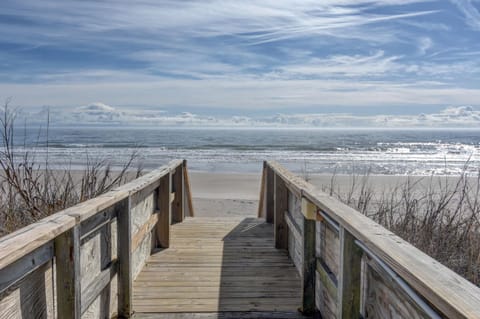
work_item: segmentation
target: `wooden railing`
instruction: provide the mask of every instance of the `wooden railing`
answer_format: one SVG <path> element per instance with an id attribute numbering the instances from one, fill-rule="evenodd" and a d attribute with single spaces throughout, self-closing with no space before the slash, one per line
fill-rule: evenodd
<path id="1" fill-rule="evenodd" d="M 274 224 L 276 247 L 287 249 L 302 277 L 303 283 L 303 299 L 302 309 L 304 313 L 313 313 L 319 311 L 323 318 L 480 318 L 480 288 L 474 285 L 381 226 L 352 208 L 318 190 L 312 185 L 288 171 L 276 162 L 265 162 L 262 181 L 259 211 L 259 216 Z"/>
<path id="2" fill-rule="evenodd" d="M 15 317 L 34 318 L 55 317 L 59 318 L 108 317 L 115 314 L 123 319 L 132 316 L 132 284 L 151 252 L 158 248 L 169 247 L 169 230 L 171 223 L 181 222 L 188 215 L 193 216 L 193 210 L 186 161 L 176 160 L 114 190 L 50 216 L 0 239 L 0 318 L 11 318 Z"/>

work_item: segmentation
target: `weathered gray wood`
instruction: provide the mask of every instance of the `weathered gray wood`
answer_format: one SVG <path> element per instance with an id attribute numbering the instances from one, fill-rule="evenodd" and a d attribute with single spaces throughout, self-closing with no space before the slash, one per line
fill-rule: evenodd
<path id="1" fill-rule="evenodd" d="M 130 318 L 133 312 L 132 303 L 133 286 L 132 261 L 132 256 L 131 252 L 132 248 L 131 219 L 131 204 L 129 198 L 123 201 L 116 205 L 117 213 L 117 223 L 118 233 L 117 238 L 118 242 L 117 246 L 118 266 L 118 316 L 121 318 Z"/>
<path id="2" fill-rule="evenodd" d="M 183 164 L 184 184 L 185 194 L 184 194 L 187 205 L 188 211 L 188 216 L 190 217 L 194 217 L 195 215 L 193 205 L 191 188 L 189 174 L 187 164 L 187 160 L 183 160 Z"/>
<path id="3" fill-rule="evenodd" d="M 77 225 L 59 236 L 55 240 L 56 283 L 57 291 L 57 318 L 81 318 L 81 305 L 80 260 L 80 227 Z"/>
<path id="4" fill-rule="evenodd" d="M 274 192 L 275 194 L 274 176 L 275 174 L 273 170 L 268 167 L 266 167 L 266 191 L 265 195 L 266 205 L 266 211 L 265 215 L 267 223 L 273 223 L 274 221 Z"/>
<path id="5" fill-rule="evenodd" d="M 355 244 L 355 239 L 344 227 L 340 226 L 339 234 L 340 240 L 340 259 L 339 263 L 338 290 L 337 298 L 338 302 L 338 318 L 359 318 L 360 314 L 361 273 L 361 263 L 363 251 Z"/>
<path id="6" fill-rule="evenodd" d="M 240 311 L 238 312 L 217 312 L 195 313 L 145 313 L 137 314 L 135 318 L 142 319 L 301 319 L 306 317 L 298 312 L 278 312 L 271 311 L 267 312 L 251 311 L 248 312 L 244 311 Z"/>
<path id="7" fill-rule="evenodd" d="M 259 195 L 259 204 L 257 212 L 257 217 L 260 218 L 265 218 L 265 195 L 266 197 L 265 190 L 265 186 L 266 172 L 267 162 L 265 161 L 264 160 L 263 165 L 260 188 Z"/>
<path id="8" fill-rule="evenodd" d="M 19 259 L 13 263 L 2 269 L 0 269 L 0 297 L 3 293 L 3 292 L 23 278 L 40 267 L 47 262 L 53 259 L 54 253 L 54 246 L 52 241 L 51 241 L 38 248 L 32 252 Z"/>
<path id="9" fill-rule="evenodd" d="M 299 177 L 294 175 L 277 163 L 268 161 L 268 166 L 286 182 L 288 188 L 300 193 L 342 226 L 396 272 L 400 276 L 414 289 L 445 316 L 451 318 L 471 318 L 480 317 L 480 288 L 469 282 L 402 239 L 352 208 L 319 190 Z"/>
<path id="10" fill-rule="evenodd" d="M 80 223 L 80 229 L 82 244 L 87 241 L 101 229 L 107 224 L 112 222 L 116 217 L 116 211 L 114 206 L 99 213 Z"/>
<path id="11" fill-rule="evenodd" d="M 337 301 L 338 295 L 337 283 L 336 279 L 333 274 L 329 271 L 325 264 L 322 263 L 321 260 L 317 259 L 317 264 L 316 268 L 320 281 L 322 284 L 326 289 L 330 295 L 333 300 Z"/>
<path id="12" fill-rule="evenodd" d="M 365 318 L 377 318 L 381 317 L 386 319 L 403 318 L 419 319 L 422 318 L 430 318 L 430 316 L 422 310 L 388 274 L 384 269 L 373 260 L 366 255 L 366 277 L 367 283 L 365 291 L 365 297 L 364 314 Z"/>
<path id="13" fill-rule="evenodd" d="M 288 210 L 288 190 L 285 185 L 282 179 L 274 175 L 274 184 L 275 188 L 274 197 L 274 221 L 275 247 L 279 249 L 287 249 L 288 245 L 288 231 L 285 219 L 285 211 Z"/>
<path id="14" fill-rule="evenodd" d="M 103 291 L 107 287 L 114 276 L 117 272 L 117 263 L 115 260 L 110 266 L 105 269 L 93 280 L 91 284 L 82 291 L 81 298 L 81 313 L 83 314 L 88 308 Z"/>
<path id="15" fill-rule="evenodd" d="M 174 174 L 172 178 L 173 184 L 173 191 L 175 195 L 174 201 L 172 207 L 172 222 L 175 223 L 182 222 L 185 216 L 184 215 L 184 184 L 183 171 L 182 167 L 177 167 Z"/>
<path id="16" fill-rule="evenodd" d="M 157 204 L 158 212 L 159 216 L 155 231 L 157 244 L 161 248 L 168 248 L 170 244 L 170 229 L 172 212 L 171 208 L 172 206 L 170 202 L 171 187 L 172 175 L 168 174 L 161 179 L 159 189 L 158 188 Z"/>
<path id="17" fill-rule="evenodd" d="M 316 224 L 315 221 L 304 218 L 303 225 L 304 225 L 303 242 L 303 263 L 302 272 L 303 272 L 302 279 L 302 314 L 311 314 L 315 313 L 315 283 L 316 267 L 315 244 L 316 237 L 315 228 Z"/>

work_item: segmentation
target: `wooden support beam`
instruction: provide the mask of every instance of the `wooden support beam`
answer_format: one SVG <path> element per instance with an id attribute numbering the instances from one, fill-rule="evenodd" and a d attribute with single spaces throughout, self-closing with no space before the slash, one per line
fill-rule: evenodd
<path id="1" fill-rule="evenodd" d="M 183 170 L 182 166 L 178 166 L 176 169 L 172 179 L 173 185 L 173 190 L 172 190 L 175 194 L 175 198 L 173 203 L 172 212 L 172 222 L 175 223 L 182 222 L 184 219 L 184 183 Z"/>
<path id="2" fill-rule="evenodd" d="M 285 213 L 288 209 L 288 190 L 285 185 L 282 179 L 278 176 L 274 174 L 274 185 L 275 189 L 274 196 L 274 225 L 275 247 L 278 249 L 287 249 L 288 245 L 288 231 L 285 219 Z"/>
<path id="3" fill-rule="evenodd" d="M 315 298 L 315 287 L 316 265 L 316 251 L 315 247 L 316 235 L 316 223 L 315 219 L 309 219 L 305 216 L 309 216 L 309 212 L 303 211 L 306 208 L 311 208 L 311 205 L 303 205 L 304 197 L 302 200 L 303 226 L 303 250 L 302 277 L 303 281 L 302 288 L 302 305 L 301 312 L 306 315 L 310 315 L 316 313 Z"/>
<path id="4" fill-rule="evenodd" d="M 78 224 L 55 238 L 55 251 L 56 273 L 57 301 L 57 318 L 65 318 L 80 319 L 81 315 L 81 293 L 80 260 L 80 226 Z"/>
<path id="5" fill-rule="evenodd" d="M 340 226 L 339 232 L 340 246 L 340 254 L 337 297 L 338 302 L 337 305 L 337 318 L 359 318 L 360 314 L 360 302 L 361 280 L 361 261 L 363 252 L 355 243 L 355 239 L 344 227 Z"/>
<path id="6" fill-rule="evenodd" d="M 172 174 L 168 174 L 161 179 L 159 188 L 158 189 L 157 205 L 159 212 L 158 211 L 159 216 L 155 231 L 157 243 L 158 247 L 163 248 L 169 248 L 170 229 L 172 212 L 172 207 L 170 199 L 171 192 L 171 188 Z"/>
<path id="7" fill-rule="evenodd" d="M 265 161 L 263 164 L 260 189 L 259 196 L 259 204 L 257 213 L 257 217 L 260 218 L 265 218 L 265 195 L 266 197 L 265 190 L 265 189 L 266 169 L 267 165 Z"/>
<path id="8" fill-rule="evenodd" d="M 192 195 L 191 191 L 190 182 L 187 164 L 187 160 L 184 160 L 183 163 L 184 184 L 185 192 L 185 201 L 186 199 L 188 209 L 189 217 L 194 217 L 194 211 L 192 199 Z"/>
<path id="9" fill-rule="evenodd" d="M 116 205 L 117 213 L 117 235 L 118 277 L 118 318 L 130 318 L 133 312 L 132 306 L 133 286 L 133 267 L 131 249 L 132 251 L 131 208 L 130 196 L 127 199 L 120 202 Z"/>
<path id="10" fill-rule="evenodd" d="M 271 223 L 275 222 L 274 221 L 274 195 L 275 191 L 274 182 L 274 177 L 275 173 L 274 172 L 271 168 L 267 166 L 266 169 L 266 222 Z"/>

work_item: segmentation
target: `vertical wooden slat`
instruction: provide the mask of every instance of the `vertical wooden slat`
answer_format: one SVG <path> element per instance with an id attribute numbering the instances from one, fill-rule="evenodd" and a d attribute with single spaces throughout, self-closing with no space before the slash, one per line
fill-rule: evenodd
<path id="1" fill-rule="evenodd" d="M 344 227 L 340 227 L 339 235 L 340 245 L 338 287 L 338 294 L 337 298 L 338 302 L 338 318 L 359 318 L 360 314 L 361 275 L 362 250 L 355 244 L 355 239 Z"/>
<path id="2" fill-rule="evenodd" d="M 316 207 L 304 198 L 302 198 L 303 229 L 303 255 L 302 276 L 303 282 L 302 289 L 303 287 L 302 302 L 302 313 L 306 315 L 312 314 L 316 312 L 315 301 L 316 252 L 316 248 L 315 244 L 316 238 L 316 222 L 315 217 L 316 211 Z"/>
<path id="3" fill-rule="evenodd" d="M 159 216 L 157 224 L 155 230 L 156 235 L 157 243 L 160 248 L 168 248 L 169 246 L 170 229 L 171 221 L 171 205 L 170 200 L 172 175 L 170 173 L 160 179 L 160 185 L 158 189 L 157 205 L 159 212 L 158 211 Z"/>
<path id="4" fill-rule="evenodd" d="M 185 199 L 188 205 L 189 218 L 190 217 L 194 217 L 194 212 L 192 199 L 192 195 L 191 191 L 190 182 L 187 164 L 187 160 L 184 160 L 183 163 L 184 184 L 185 192 Z"/>
<path id="5" fill-rule="evenodd" d="M 261 181 L 259 197 L 259 203 L 257 215 L 258 218 L 264 218 L 265 216 L 265 212 L 264 208 L 265 204 L 265 186 L 266 170 L 267 164 L 264 160 L 263 167 Z"/>
<path id="6" fill-rule="evenodd" d="M 175 171 L 173 178 L 173 191 L 175 194 L 175 198 L 173 203 L 172 212 L 172 219 L 173 223 L 183 222 L 184 216 L 184 185 L 183 170 L 182 166 L 178 166 Z"/>
<path id="7" fill-rule="evenodd" d="M 288 209 L 288 190 L 283 180 L 279 176 L 275 174 L 274 177 L 274 185 L 275 189 L 274 196 L 274 221 L 275 247 L 279 249 L 287 249 L 288 245 L 288 230 L 285 219 L 285 213 Z"/>
<path id="8" fill-rule="evenodd" d="M 133 268 L 131 250 L 132 243 L 131 224 L 132 226 L 131 215 L 131 198 L 129 197 L 116 205 L 117 213 L 117 228 L 118 226 L 117 237 L 118 241 L 117 245 L 118 267 L 118 318 L 130 318 L 133 312 L 132 305 L 133 283 Z"/>
<path id="9" fill-rule="evenodd" d="M 56 279 L 57 293 L 57 318 L 71 318 L 75 319 L 81 317 L 81 298 L 80 263 L 80 227 L 77 225 L 58 236 L 55 240 Z"/>
<path id="10" fill-rule="evenodd" d="M 275 190 L 274 185 L 274 177 L 275 173 L 267 164 L 266 171 L 266 222 L 271 223 L 275 222 L 274 221 L 274 194 Z"/>

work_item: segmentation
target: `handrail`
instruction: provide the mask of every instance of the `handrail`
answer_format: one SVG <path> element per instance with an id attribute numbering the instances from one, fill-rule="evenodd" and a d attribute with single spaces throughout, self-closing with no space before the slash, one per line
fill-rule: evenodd
<path id="1" fill-rule="evenodd" d="M 342 237 L 343 233 L 351 237 L 351 243 L 358 241 L 385 264 L 389 267 L 404 281 L 444 316 L 451 318 L 480 318 L 480 288 L 463 278 L 399 237 L 364 215 L 347 205 L 319 190 L 311 184 L 293 174 L 276 162 L 265 162 L 264 166 L 267 171 L 264 176 L 268 175 L 268 170 L 272 171 L 275 180 L 280 179 L 288 190 L 304 203 L 313 207 L 316 217 L 313 218 L 318 221 L 325 219 L 322 215 L 329 216 L 327 222 L 337 224 L 340 231 L 340 249 L 347 244 Z M 268 214 L 274 214 L 277 218 L 277 209 L 259 209 L 259 217 L 269 218 Z M 269 197 L 269 190 L 267 186 L 261 191 L 261 196 Z M 302 212 L 307 220 L 307 209 L 302 208 Z M 268 181 L 263 181 L 262 184 L 268 185 Z M 340 269 L 340 277 L 348 274 L 343 274 Z M 340 253 L 340 259 L 344 258 Z"/>
<path id="2" fill-rule="evenodd" d="M 193 217 L 193 209 L 186 160 L 174 160 L 166 165 L 152 171 L 141 177 L 101 195 L 66 209 L 0 238 L 0 301 L 21 281 L 49 261 L 54 261 L 56 269 L 57 313 L 58 318 L 79 318 L 99 295 L 103 290 L 107 288 L 114 275 L 118 274 L 118 316 L 129 317 L 132 313 L 132 283 L 135 275 L 134 263 L 138 264 L 140 260 L 133 260 L 138 246 L 154 242 L 160 247 L 169 247 L 169 229 L 171 222 L 181 222 L 187 212 Z M 117 258 L 110 261 L 87 287 L 80 287 L 80 259 L 82 245 L 110 223 L 117 220 Z M 146 234 L 152 234 L 151 240 Z"/>

